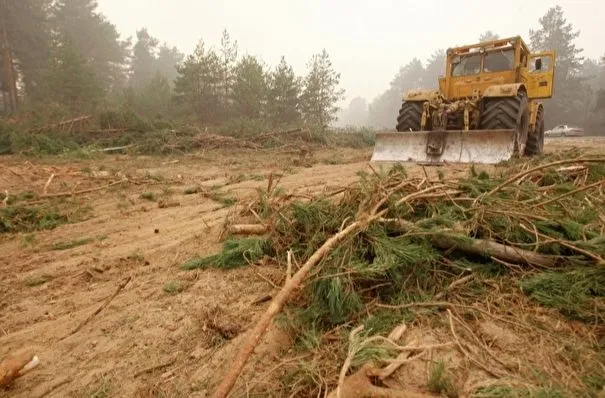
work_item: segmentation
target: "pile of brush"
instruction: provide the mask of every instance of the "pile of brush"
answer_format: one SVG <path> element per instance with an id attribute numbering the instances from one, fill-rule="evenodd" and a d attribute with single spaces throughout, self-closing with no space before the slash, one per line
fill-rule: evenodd
<path id="1" fill-rule="evenodd" d="M 449 179 L 439 172 L 439 178 L 409 178 L 403 166 L 398 165 L 385 172 L 360 173 L 359 181 L 349 187 L 312 198 L 300 199 L 281 191 L 271 179 L 267 191 L 259 192 L 259 199 L 245 208 L 242 215 L 248 223 L 231 224 L 226 230 L 231 234 L 221 253 L 205 258 L 194 259 L 183 266 L 187 269 L 211 266 L 229 268 L 271 260 L 285 269 L 284 286 L 242 348 L 231 371 L 214 396 L 226 396 L 253 349 L 272 320 L 288 301 L 295 316 L 286 321 L 296 334 L 303 337 L 311 329 L 322 334 L 360 324 L 379 324 L 372 332 L 385 332 L 397 326 L 406 315 L 404 311 L 415 306 L 442 308 L 470 306 L 485 302 L 493 292 L 488 280 L 504 277 L 508 288 L 522 292 L 535 303 L 558 310 L 569 318 L 602 327 L 605 323 L 605 157 L 583 158 L 566 153 L 524 162 L 516 162 L 497 168 L 491 174 L 471 168 L 466 178 Z M 499 299 L 495 310 L 507 311 L 507 302 Z M 342 359 L 348 352 L 341 349 L 336 355 Z M 337 380 L 333 378 L 325 383 L 333 388 Z M 236 240 L 233 235 L 256 235 Z"/>

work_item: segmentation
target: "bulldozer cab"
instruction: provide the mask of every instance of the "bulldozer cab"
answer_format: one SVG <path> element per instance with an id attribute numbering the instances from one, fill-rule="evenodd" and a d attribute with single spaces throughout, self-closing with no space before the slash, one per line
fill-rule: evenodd
<path id="1" fill-rule="evenodd" d="M 445 98 L 451 100 L 482 95 L 488 88 L 496 85 L 524 83 L 529 98 L 550 98 L 553 94 L 554 66 L 554 52 L 543 52 L 532 54 L 524 42 L 520 37 L 497 40 L 457 48 L 449 49 L 447 55 L 446 76 L 440 82 L 440 88 Z"/>

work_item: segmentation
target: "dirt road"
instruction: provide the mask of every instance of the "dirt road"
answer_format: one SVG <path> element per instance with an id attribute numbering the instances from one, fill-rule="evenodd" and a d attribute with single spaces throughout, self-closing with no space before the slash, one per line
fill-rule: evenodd
<path id="1" fill-rule="evenodd" d="M 42 195 L 50 176 L 54 175 L 46 190 L 48 194 L 77 191 L 103 186 L 127 178 L 128 182 L 69 198 L 69 205 L 88 209 L 86 220 L 43 231 L 0 235 L 0 358 L 24 348 L 33 348 L 40 358 L 40 366 L 20 379 L 11 389 L 0 392 L 1 397 L 55 397 L 205 396 L 232 348 L 264 306 L 253 303 L 281 283 L 282 274 L 274 268 L 252 267 L 225 272 L 217 270 L 181 271 L 180 266 L 192 257 L 209 254 L 221 248 L 219 238 L 225 218 L 256 196 L 256 189 L 266 187 L 268 176 L 272 173 L 284 189 L 299 195 L 334 189 L 354 182 L 359 171 L 372 172 L 368 166 L 371 150 L 320 150 L 310 159 L 301 159 L 290 153 L 219 151 L 198 153 L 177 158 L 107 156 L 89 160 L 4 158 L 0 170 L 0 188 L 12 195 L 29 190 Z M 571 145 L 604 152 L 605 139 L 548 139 L 547 151 L 564 149 Z M 132 278 L 109 304 L 78 331 L 73 333 L 128 277 Z M 437 169 L 406 165 L 409 174 L 437 176 Z M 468 166 L 450 165 L 439 169 L 449 175 L 467 172 Z M 198 187 L 212 195 L 185 194 L 185 189 Z M 229 324 L 216 327 L 217 312 Z M 271 344 L 263 352 L 269 359 L 275 352 Z M 170 204 L 162 208 L 160 202 Z"/>

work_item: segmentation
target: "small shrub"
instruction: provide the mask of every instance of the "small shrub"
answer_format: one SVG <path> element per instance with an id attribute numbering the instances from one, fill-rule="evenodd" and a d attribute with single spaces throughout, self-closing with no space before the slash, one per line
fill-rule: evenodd
<path id="1" fill-rule="evenodd" d="M 222 192 L 218 192 L 214 191 L 212 192 L 205 195 L 205 196 L 210 199 L 217 202 L 221 203 L 225 206 L 227 207 L 232 206 L 237 203 L 237 199 Z"/>
<path id="2" fill-rule="evenodd" d="M 190 195 L 198 193 L 201 191 L 201 188 L 196 186 L 197 187 L 193 187 L 187 188 L 184 190 L 184 195 Z"/>
<path id="3" fill-rule="evenodd" d="M 138 250 L 129 255 L 127 258 L 129 260 L 139 262 L 144 262 L 145 260 L 145 258 L 143 254 Z"/>
<path id="4" fill-rule="evenodd" d="M 51 208 L 20 206 L 10 206 L 0 210 L 0 233 L 31 232 L 38 230 L 44 230 L 53 229 L 62 224 L 69 223 L 69 217 L 58 210 L 59 209 Z"/>
<path id="5" fill-rule="evenodd" d="M 180 293 L 184 290 L 184 286 L 178 281 L 173 281 L 168 283 L 163 286 L 163 291 L 167 294 L 173 295 L 176 294 Z"/>
<path id="6" fill-rule="evenodd" d="M 250 238 L 238 240 L 229 240 L 225 242 L 221 253 L 200 258 L 195 258 L 189 261 L 182 266 L 183 269 L 189 270 L 214 266 L 217 268 L 228 269 L 240 267 L 260 260 L 265 254 L 269 254 L 272 250 L 270 244 L 265 240 Z"/>
<path id="7" fill-rule="evenodd" d="M 445 365 L 443 362 L 440 361 L 433 364 L 430 369 L 429 377 L 427 386 L 430 392 L 438 394 L 444 394 L 449 398 L 457 398 L 459 395 L 458 391 L 451 378 L 447 373 Z"/>
<path id="8" fill-rule="evenodd" d="M 24 280 L 24 284 L 29 287 L 35 287 L 40 286 L 50 281 L 52 278 L 51 276 L 46 274 L 41 274 L 43 275 L 33 276 L 29 276 Z"/>
<path id="9" fill-rule="evenodd" d="M 145 132 L 154 130 L 154 125 L 148 120 L 142 117 L 131 110 L 116 111 L 112 110 L 108 110 L 100 113 L 98 118 L 100 127 L 103 129 L 123 129 L 136 132 Z"/>
<path id="10" fill-rule="evenodd" d="M 22 237 L 22 247 L 30 247 L 35 245 L 36 243 L 36 238 L 35 234 L 27 234 Z"/>
<path id="11" fill-rule="evenodd" d="M 153 192 L 145 192 L 140 195 L 141 200 L 142 199 L 143 199 L 155 202 L 156 200 L 157 202 L 157 195 Z"/>

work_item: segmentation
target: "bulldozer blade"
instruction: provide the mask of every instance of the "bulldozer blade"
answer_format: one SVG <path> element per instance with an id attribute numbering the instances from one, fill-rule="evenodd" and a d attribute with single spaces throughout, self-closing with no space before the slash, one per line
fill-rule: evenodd
<path id="1" fill-rule="evenodd" d="M 492 164 L 511 159 L 514 153 L 516 130 L 473 130 L 469 131 L 455 130 L 436 132 L 421 131 L 417 132 L 380 132 L 376 134 L 376 140 L 374 152 L 371 161 L 389 161 L 435 163 L 445 162 L 458 163 L 477 163 Z M 435 133 L 439 134 L 438 140 L 441 146 L 438 150 L 434 148 Z"/>

